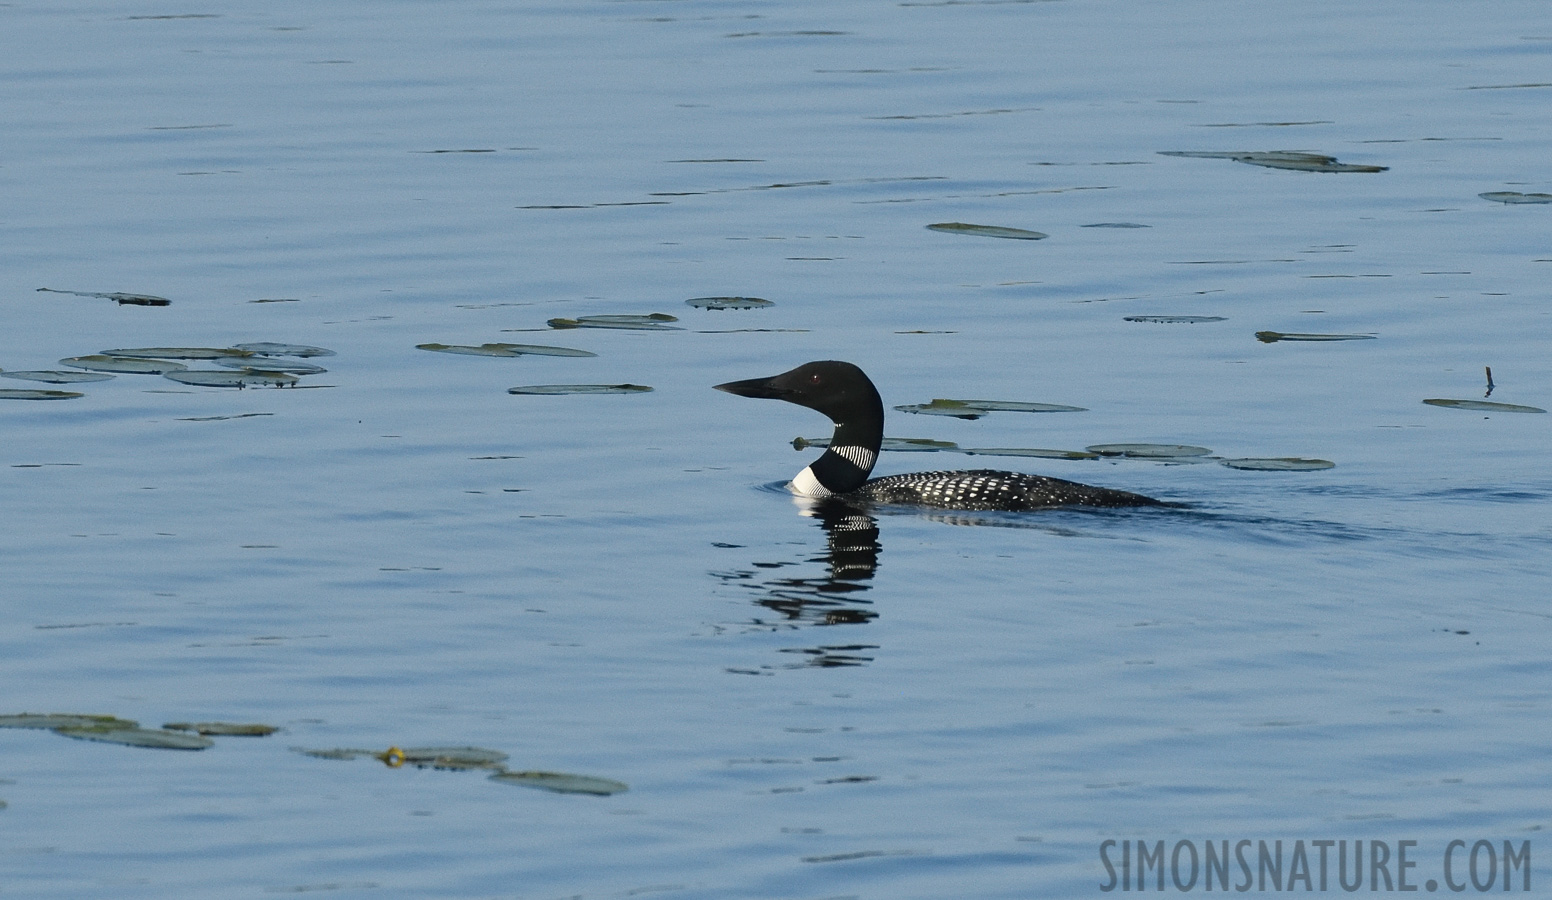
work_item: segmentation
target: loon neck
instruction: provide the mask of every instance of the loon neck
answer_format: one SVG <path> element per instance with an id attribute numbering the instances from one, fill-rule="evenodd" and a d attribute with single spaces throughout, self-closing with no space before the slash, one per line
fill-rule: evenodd
<path id="1" fill-rule="evenodd" d="M 828 448 L 825 453 L 802 471 L 792 482 L 793 491 L 803 496 L 821 498 L 854 491 L 865 483 L 875 464 L 882 440 L 883 424 L 882 402 L 875 393 L 870 403 L 861 403 L 838 420 Z"/>
<path id="2" fill-rule="evenodd" d="M 856 490 L 866 482 L 876 459 L 876 451 L 853 445 L 832 445 L 821 457 L 800 472 L 791 482 L 791 489 L 802 497 L 823 498 Z"/>

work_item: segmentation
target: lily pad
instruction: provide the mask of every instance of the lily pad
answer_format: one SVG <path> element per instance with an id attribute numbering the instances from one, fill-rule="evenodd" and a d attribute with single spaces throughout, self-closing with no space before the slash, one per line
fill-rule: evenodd
<path id="1" fill-rule="evenodd" d="M 451 345 L 432 343 L 416 345 L 418 349 L 456 354 L 511 358 L 526 355 L 540 355 L 570 357 L 596 357 L 597 354 L 587 351 L 560 347 L 492 342 L 477 346 L 467 345 Z"/>
<path id="2" fill-rule="evenodd" d="M 881 443 L 880 451 L 912 452 L 959 451 L 959 446 L 954 442 L 929 439 L 913 439 L 884 437 Z M 799 437 L 792 441 L 793 448 L 800 451 L 809 448 L 827 448 L 830 444 L 830 438 L 817 438 L 811 439 Z"/>
<path id="3" fill-rule="evenodd" d="M 270 386 L 281 387 L 293 385 L 298 381 L 297 376 L 280 372 L 246 370 L 242 371 L 190 370 L 166 373 L 164 377 L 186 384 L 202 386 L 243 388 L 257 386 Z"/>
<path id="4" fill-rule="evenodd" d="M 895 410 L 909 413 L 946 416 L 970 420 L 978 419 L 986 415 L 986 411 L 967 406 L 961 403 L 950 402 L 945 404 L 936 400 L 928 404 L 915 404 L 895 406 Z"/>
<path id="5" fill-rule="evenodd" d="M 170 731 L 191 732 L 208 736 L 267 736 L 279 731 L 278 727 L 262 724 L 251 724 L 216 722 L 183 723 L 164 723 L 163 728 Z"/>
<path id="6" fill-rule="evenodd" d="M 1552 194 L 1546 193 L 1525 193 L 1510 191 L 1488 192 L 1479 194 L 1480 198 L 1506 204 L 1543 204 L 1552 203 Z"/>
<path id="7" fill-rule="evenodd" d="M 1331 172 L 1374 173 L 1386 171 L 1389 167 L 1372 165 L 1342 164 L 1334 157 L 1322 154 L 1293 151 L 1160 151 L 1160 155 L 1201 158 L 1222 158 L 1271 168 L 1318 172 Z"/>
<path id="8" fill-rule="evenodd" d="M 1281 333 L 1273 331 L 1259 331 L 1254 334 L 1258 340 L 1265 343 L 1271 343 L 1281 341 L 1297 341 L 1316 342 L 1366 340 L 1375 339 L 1377 335 L 1371 334 L 1330 334 L 1308 333 Z"/>
<path id="9" fill-rule="evenodd" d="M 0 399 L 25 400 L 48 400 L 71 399 L 79 398 L 84 396 L 82 392 L 55 390 L 37 389 L 14 389 L 6 388 L 0 390 Z"/>
<path id="10" fill-rule="evenodd" d="M 19 728 L 57 729 L 70 727 L 83 728 L 101 727 L 105 728 L 128 729 L 138 728 L 138 722 L 105 715 L 55 714 L 41 714 L 23 713 L 19 714 L 0 715 L 0 727 Z"/>
<path id="11" fill-rule="evenodd" d="M 60 359 L 60 364 L 93 371 L 128 374 L 143 374 L 156 375 L 182 371 L 188 368 L 181 363 L 155 359 L 146 359 L 100 355 L 90 355 Z"/>
<path id="12" fill-rule="evenodd" d="M 1188 445 L 1174 445 L 1139 443 L 1119 443 L 1087 446 L 1086 450 L 1104 456 L 1116 456 L 1136 458 L 1153 458 L 1157 459 L 1202 457 L 1210 455 L 1212 451 L 1207 448 Z"/>
<path id="13" fill-rule="evenodd" d="M 763 308 L 775 305 L 773 301 L 750 297 L 704 297 L 685 300 L 686 304 L 692 307 L 710 310 L 745 309 Z"/>
<path id="14" fill-rule="evenodd" d="M 374 757 L 379 755 L 379 751 L 362 749 L 344 748 L 322 749 L 310 749 L 298 747 L 292 747 L 293 751 L 312 757 L 325 759 L 342 760 L 350 760 L 362 757 Z"/>
<path id="15" fill-rule="evenodd" d="M 0 376 L 16 379 L 57 384 L 80 383 L 95 382 L 109 380 L 115 377 L 111 374 L 91 372 L 77 372 L 58 370 L 35 370 L 33 371 L 0 371 Z"/>
<path id="16" fill-rule="evenodd" d="M 373 758 L 393 768 L 408 765 L 425 768 L 452 769 L 499 769 L 508 756 L 500 751 L 474 747 L 439 747 L 407 748 L 391 747 L 384 751 L 343 748 L 320 750 L 291 748 L 296 751 L 317 758 L 344 760 L 360 758 Z"/>
<path id="17" fill-rule="evenodd" d="M 1143 323 L 1176 324 L 1193 324 L 1226 321 L 1226 317 L 1218 316 L 1174 315 L 1136 315 L 1123 317 L 1123 321 Z"/>
<path id="18" fill-rule="evenodd" d="M 237 357 L 247 357 L 253 355 L 249 352 L 234 348 L 154 347 L 152 348 L 132 348 L 101 351 L 100 355 L 113 357 L 151 359 L 191 359 L 206 360 Z"/>
<path id="19" fill-rule="evenodd" d="M 234 349 L 240 350 L 263 356 L 275 356 L 307 358 L 321 356 L 335 356 L 335 351 L 318 347 L 271 342 L 253 342 L 234 345 Z"/>
<path id="20" fill-rule="evenodd" d="M 531 771 L 503 771 L 490 776 L 490 780 L 562 793 L 583 794 L 605 796 L 629 791 L 628 785 L 618 781 L 596 777 L 553 772 Z"/>
<path id="21" fill-rule="evenodd" d="M 256 372 L 277 372 L 297 375 L 320 374 L 327 372 L 327 368 L 306 362 L 266 357 L 249 356 L 241 358 L 228 358 L 215 360 L 215 364 L 226 368 L 241 369 Z"/>
<path id="22" fill-rule="evenodd" d="M 627 384 L 565 384 L 520 386 L 509 388 L 508 393 L 513 394 L 536 395 L 585 394 L 619 394 L 652 392 L 653 387 L 626 383 Z"/>
<path id="23" fill-rule="evenodd" d="M 925 227 L 931 230 L 959 234 L 997 238 L 1024 240 L 1036 240 L 1048 237 L 1046 233 L 1010 227 L 980 225 L 954 222 L 929 224 Z"/>
<path id="24" fill-rule="evenodd" d="M 1335 463 L 1327 460 L 1300 458 L 1239 458 L 1237 459 L 1224 459 L 1220 461 L 1224 465 L 1235 469 L 1257 471 L 1310 471 L 1334 468 Z"/>
<path id="25" fill-rule="evenodd" d="M 109 726 L 73 726 L 56 728 L 56 733 L 73 738 L 142 747 L 165 749 L 200 750 L 213 746 L 213 741 L 203 736 L 181 732 L 139 728 L 124 728 Z"/>
<path id="26" fill-rule="evenodd" d="M 1537 407 L 1478 400 L 1463 400 L 1434 398 L 1422 400 L 1425 404 L 1442 407 L 1476 411 L 1522 413 L 1546 413 L 1547 410 Z"/>
<path id="27" fill-rule="evenodd" d="M 583 316 L 575 319 L 565 318 L 551 318 L 547 323 L 552 329 L 592 328 L 640 330 L 683 330 L 677 326 L 668 325 L 667 323 L 678 321 L 677 317 L 668 314 L 655 313 L 644 315 L 603 315 Z"/>
<path id="28" fill-rule="evenodd" d="M 955 442 L 927 439 L 891 438 L 887 437 L 882 440 L 880 451 L 907 452 L 923 452 L 956 451 L 960 449 Z"/>
<path id="29" fill-rule="evenodd" d="M 976 419 L 995 411 L 1036 412 L 1067 412 L 1086 411 L 1085 408 L 1055 404 L 1008 401 L 980 400 L 958 400 L 938 398 L 927 404 L 917 404 L 894 406 L 895 410 L 910 413 L 946 416 L 967 419 Z"/>
<path id="30" fill-rule="evenodd" d="M 503 348 L 519 355 L 537 355 L 559 357 L 587 358 L 596 357 L 597 354 L 589 351 L 555 346 L 503 343 L 496 343 L 484 345 Z"/>
<path id="31" fill-rule="evenodd" d="M 508 754 L 499 751 L 475 747 L 428 747 L 424 748 L 393 748 L 377 757 L 391 765 L 409 764 L 418 767 L 451 770 L 486 769 L 499 769 L 501 764 L 507 760 Z M 395 751 L 400 755 L 400 763 L 391 762 Z"/>
<path id="32" fill-rule="evenodd" d="M 476 346 L 470 345 L 449 345 L 438 343 L 417 344 L 415 348 L 430 351 L 466 355 L 514 358 L 522 354 L 514 352 L 502 345 L 494 343 Z"/>
<path id="33" fill-rule="evenodd" d="M 158 296 L 116 292 L 110 293 L 57 290 L 46 288 L 38 288 L 37 291 L 68 294 L 76 296 L 114 300 L 121 305 L 164 306 L 170 305 L 170 300 Z"/>
<path id="34" fill-rule="evenodd" d="M 973 455 L 1048 458 L 1055 459 L 1094 459 L 1099 458 L 1101 454 L 1091 451 L 1076 451 L 1030 448 L 966 448 L 962 452 Z"/>

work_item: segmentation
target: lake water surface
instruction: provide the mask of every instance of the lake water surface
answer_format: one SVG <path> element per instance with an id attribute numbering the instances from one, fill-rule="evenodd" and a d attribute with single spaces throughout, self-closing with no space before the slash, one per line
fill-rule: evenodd
<path id="1" fill-rule="evenodd" d="M 168 722 L 263 722 L 282 730 L 187 753 L 0 728 L 0 894 L 35 897 L 241 897 L 304 892 L 385 897 L 992 898 L 1099 895 L 1110 885 L 1101 842 L 1258 842 L 1377 841 L 1417 863 L 1388 873 L 1443 890 L 1449 841 L 1533 848 L 1511 885 L 1548 883 L 1552 722 L 1552 415 L 1424 405 L 1427 398 L 1552 407 L 1552 204 L 1491 202 L 1480 193 L 1552 193 L 1552 8 L 1543 3 L 913 2 L 633 2 L 23 3 L 0 4 L 0 371 L 45 370 L 106 349 L 284 342 L 334 350 L 292 389 L 199 387 L 145 374 L 63 386 L 3 378 L 1 388 L 81 391 L 75 400 L 0 400 L 0 713 L 79 713 Z M 1208 448 L 1196 462 L 885 452 L 877 470 L 1010 467 L 1178 500 L 1185 509 L 962 516 L 883 511 L 871 521 L 825 522 L 772 488 L 817 455 L 788 442 L 829 435 L 816 412 L 715 393 L 710 387 L 831 357 L 863 365 L 892 406 L 952 397 L 1068 404 L 1086 412 L 953 418 L 891 412 L 888 435 L 999 449 L 1156 442 Z M 293 751 L 473 746 L 507 753 L 506 769 L 591 775 L 630 786 L 607 796 L 524 789 L 466 772 Z M 1385 171 L 1300 171 L 1178 152 L 1306 152 Z M 550 329 L 552 317 L 673 314 L 675 330 Z M 596 357 L 454 355 L 415 347 L 504 343 L 573 347 Z M 574 383 L 651 385 L 652 393 L 531 396 L 508 387 Z M 1288 472 L 1233 469 L 1219 458 L 1326 459 L 1333 468 Z M 952 221 L 1042 231 L 1044 240 L 1009 240 L 926 229 Z M 771 308 L 704 311 L 686 299 L 764 297 Z M 163 296 L 164 308 L 39 290 Z M 1338 341 L 1258 340 L 1257 332 L 1364 336 Z"/>

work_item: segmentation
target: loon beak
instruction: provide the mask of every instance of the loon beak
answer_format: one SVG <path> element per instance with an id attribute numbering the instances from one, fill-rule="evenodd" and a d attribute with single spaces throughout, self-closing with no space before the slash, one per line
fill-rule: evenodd
<path id="1" fill-rule="evenodd" d="M 760 378 L 737 381 L 716 385 L 715 389 L 740 396 L 753 398 L 768 399 L 787 399 L 792 392 L 788 389 L 778 387 L 773 384 L 780 376 L 776 376 L 769 378 Z"/>

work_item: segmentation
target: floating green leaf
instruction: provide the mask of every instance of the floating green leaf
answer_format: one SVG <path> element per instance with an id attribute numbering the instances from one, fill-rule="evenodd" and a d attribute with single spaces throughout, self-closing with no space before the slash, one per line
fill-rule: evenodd
<path id="1" fill-rule="evenodd" d="M 132 348 L 101 351 L 101 355 L 110 357 L 152 359 L 192 359 L 205 360 L 253 356 L 251 352 L 233 348 L 156 347 L 151 348 Z"/>
<path id="2" fill-rule="evenodd" d="M 596 353 L 583 350 L 553 346 L 505 343 L 497 343 L 485 345 L 504 348 L 520 355 L 541 355 L 545 356 L 585 358 L 596 357 Z"/>
<path id="3" fill-rule="evenodd" d="M 508 393 L 513 394 L 536 395 L 585 394 L 619 394 L 652 392 L 653 387 L 626 383 L 627 384 L 566 384 L 521 386 L 509 388 Z"/>
<path id="4" fill-rule="evenodd" d="M 1160 151 L 1160 155 L 1200 158 L 1222 158 L 1250 164 L 1273 168 L 1317 172 L 1333 172 L 1374 173 L 1386 171 L 1388 167 L 1370 165 L 1344 164 L 1337 161 L 1335 157 L 1321 154 L 1293 151 Z"/>
<path id="5" fill-rule="evenodd" d="M 350 760 L 362 757 L 373 757 L 378 755 L 380 751 L 346 748 L 322 749 L 310 749 L 298 747 L 292 747 L 293 751 L 315 758 L 338 760 Z"/>
<path id="6" fill-rule="evenodd" d="M 937 398 L 926 404 L 917 404 L 894 406 L 895 410 L 910 413 L 946 416 L 967 419 L 976 419 L 995 411 L 1036 412 L 1067 412 L 1086 411 L 1085 408 L 1064 405 L 1011 401 L 977 400 L 960 400 Z"/>
<path id="7" fill-rule="evenodd" d="M 427 747 L 423 748 L 407 748 L 398 751 L 402 756 L 402 763 L 424 768 L 461 770 L 474 769 L 496 769 L 509 758 L 507 754 L 499 751 L 475 747 Z M 391 765 L 391 750 L 384 761 Z"/>
<path id="8" fill-rule="evenodd" d="M 454 354 L 514 358 L 521 355 L 499 344 L 494 343 L 476 346 L 470 345 L 449 345 L 437 343 L 416 344 L 417 349 Z"/>
<path id="9" fill-rule="evenodd" d="M 962 452 L 971 455 L 1026 457 L 1061 459 L 1094 459 L 1099 458 L 1100 454 L 1090 451 L 1076 451 L 1045 449 L 1021 448 L 966 448 Z"/>
<path id="10" fill-rule="evenodd" d="M 956 451 L 960 449 L 957 443 L 930 439 L 911 439 L 884 437 L 881 444 L 881 451 L 912 452 Z M 830 438 L 817 438 L 811 439 L 799 437 L 792 441 L 793 448 L 800 451 L 809 448 L 827 448 L 830 444 Z"/>
<path id="11" fill-rule="evenodd" d="M 82 297 L 112 299 L 121 305 L 164 306 L 170 305 L 170 300 L 158 296 L 127 293 L 109 293 L 57 290 L 39 287 L 36 291 L 68 294 Z"/>
<path id="12" fill-rule="evenodd" d="M 1334 468 L 1335 463 L 1327 460 L 1300 458 L 1239 458 L 1237 459 L 1224 459 L 1220 461 L 1224 465 L 1236 469 L 1258 471 L 1310 471 Z"/>
<path id="13" fill-rule="evenodd" d="M 77 372 L 58 370 L 37 370 L 33 371 L 0 371 L 0 376 L 16 379 L 58 384 L 95 382 L 109 380 L 116 377 L 112 374 L 89 372 Z"/>
<path id="14" fill-rule="evenodd" d="M 955 442 L 926 439 L 887 438 L 882 439 L 881 450 L 897 452 L 921 452 L 956 451 L 960 449 Z"/>
<path id="15" fill-rule="evenodd" d="M 1186 445 L 1174 445 L 1139 443 L 1119 443 L 1087 446 L 1088 451 L 1104 456 L 1117 456 L 1139 458 L 1185 458 L 1207 456 L 1212 453 L 1208 448 Z"/>
<path id="16" fill-rule="evenodd" d="M 1273 331 L 1259 331 L 1254 334 L 1258 340 L 1265 343 L 1271 343 L 1281 341 L 1299 341 L 1316 342 L 1366 340 L 1375 339 L 1375 334 L 1329 334 L 1307 333 L 1281 333 Z"/>
<path id="17" fill-rule="evenodd" d="M 199 735 L 154 729 L 126 728 L 102 725 L 61 727 L 55 729 L 56 733 L 73 738 L 134 746 L 163 749 L 201 750 L 213 746 L 213 741 Z"/>
<path id="18" fill-rule="evenodd" d="M 1510 191 L 1488 192 L 1479 194 L 1480 198 L 1506 204 L 1543 204 L 1552 203 L 1552 194 L 1544 193 L 1525 193 Z"/>
<path id="19" fill-rule="evenodd" d="M 1544 413 L 1548 411 L 1537 407 L 1478 400 L 1462 400 L 1433 398 L 1422 400 L 1425 404 L 1442 407 L 1478 411 L 1518 413 Z"/>
<path id="20" fill-rule="evenodd" d="M 294 360 L 286 360 L 275 358 L 250 356 L 242 358 L 228 358 L 215 360 L 215 364 L 224 367 L 259 372 L 279 372 L 297 375 L 318 374 L 327 372 L 326 368 L 310 363 Z"/>
<path id="21" fill-rule="evenodd" d="M 499 769 L 508 756 L 500 751 L 474 747 L 442 747 L 400 748 L 395 746 L 383 751 L 342 748 L 319 750 L 291 748 L 296 751 L 317 758 L 347 760 L 366 757 L 376 759 L 393 769 L 408 764 L 416 767 L 459 770 L 476 769 Z"/>
<path id="22" fill-rule="evenodd" d="M 197 417 L 185 417 L 177 419 L 180 421 L 191 421 L 195 422 L 210 421 L 222 421 L 253 417 L 265 417 L 274 415 L 273 413 L 265 412 L 254 412 L 229 415 L 224 415 Z"/>
<path id="23" fill-rule="evenodd" d="M 137 729 L 139 722 L 121 719 L 110 715 L 44 714 L 21 713 L 21 714 L 0 715 L 0 727 L 19 728 L 55 729 L 72 727 L 77 728 L 90 728 L 97 727 L 117 729 Z"/>
<path id="24" fill-rule="evenodd" d="M 161 727 L 170 731 L 191 732 L 208 736 L 267 736 L 280 730 L 277 727 L 263 724 L 250 724 L 215 722 L 177 723 L 166 723 Z"/>
<path id="25" fill-rule="evenodd" d="M 1143 323 L 1178 324 L 1190 324 L 1226 321 L 1226 317 L 1216 316 L 1174 315 L 1136 315 L 1123 317 L 1124 321 Z"/>
<path id="26" fill-rule="evenodd" d="M 185 366 L 179 362 L 101 355 L 84 356 L 61 359 L 60 364 L 92 371 L 131 374 L 145 374 L 156 375 L 187 370 Z"/>
<path id="27" fill-rule="evenodd" d="M 239 371 L 189 370 L 165 373 L 165 377 L 181 383 L 200 386 L 241 388 L 257 386 L 268 386 L 283 387 L 293 385 L 298 381 L 297 376 L 280 372 L 257 371 L 249 370 Z"/>
<path id="28" fill-rule="evenodd" d="M 1024 240 L 1036 240 L 1048 237 L 1045 233 L 1009 227 L 980 225 L 955 222 L 929 224 L 925 227 L 930 230 L 958 234 L 998 238 Z"/>
<path id="29" fill-rule="evenodd" d="M 490 776 L 490 780 L 562 793 L 582 794 L 606 796 L 630 790 L 627 784 L 617 781 L 596 777 L 553 772 L 531 771 L 504 771 Z"/>
<path id="30" fill-rule="evenodd" d="M 768 307 L 774 305 L 773 301 L 750 297 L 705 297 L 686 300 L 686 304 L 693 307 L 710 310 L 745 309 L 751 309 Z"/>
<path id="31" fill-rule="evenodd" d="M 668 314 L 655 313 L 644 315 L 603 315 L 583 316 L 576 319 L 562 318 L 552 318 L 546 323 L 553 329 L 592 328 L 642 330 L 683 330 L 677 326 L 668 325 L 667 323 L 678 321 L 677 317 Z"/>
<path id="32" fill-rule="evenodd" d="M 915 404 L 895 406 L 895 410 L 909 413 L 947 416 L 970 420 L 978 419 L 986 415 L 986 411 L 952 401 L 946 402 L 935 400 L 928 404 Z"/>
<path id="33" fill-rule="evenodd" d="M 6 388 L 0 390 L 0 399 L 25 400 L 48 400 L 71 399 L 79 398 L 84 396 L 82 392 L 55 390 L 35 389 L 16 389 Z"/>
<path id="34" fill-rule="evenodd" d="M 418 349 L 456 354 L 511 358 L 526 355 L 540 355 L 566 357 L 596 357 L 597 354 L 588 351 L 549 346 L 490 342 L 478 346 L 432 343 L 416 345 Z"/>
<path id="35" fill-rule="evenodd" d="M 318 347 L 271 342 L 253 342 L 234 345 L 234 349 L 240 350 L 263 356 L 301 357 L 334 356 L 336 351 Z"/>

